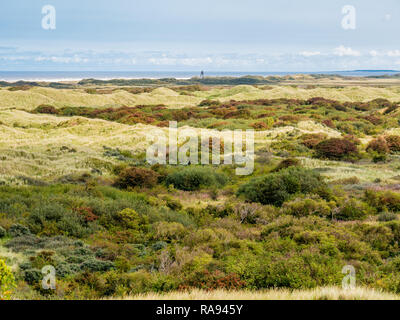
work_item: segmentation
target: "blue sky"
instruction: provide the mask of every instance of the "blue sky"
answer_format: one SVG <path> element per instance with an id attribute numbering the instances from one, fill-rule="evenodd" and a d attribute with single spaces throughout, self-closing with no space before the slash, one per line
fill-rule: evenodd
<path id="1" fill-rule="evenodd" d="M 396 0 L 325 0 L 248 0 L 244 1 L 234 0 L 112 0 L 15 0 L 0 2 L 0 70 L 69 70 L 73 71 L 92 70 L 138 71 L 143 70 L 184 70 L 189 71 L 202 69 L 210 71 L 320 71 L 366 69 L 400 69 L 400 2 Z M 52 5 L 56 10 L 56 30 L 46 30 L 42 28 L 42 9 L 43 5 Z M 341 23 L 343 16 L 342 7 L 351 4 L 356 10 L 356 29 L 344 30 Z"/>

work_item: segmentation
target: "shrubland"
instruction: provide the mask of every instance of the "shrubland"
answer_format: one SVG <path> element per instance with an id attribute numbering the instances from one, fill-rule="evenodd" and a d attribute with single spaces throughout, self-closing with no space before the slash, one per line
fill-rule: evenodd
<path id="1" fill-rule="evenodd" d="M 31 100 L 25 110 L 1 110 L 0 141 L 0 270 L 1 298 L 26 299 L 92 299 L 136 297 L 215 294 L 219 292 L 260 293 L 270 290 L 278 292 L 317 292 L 342 285 L 342 266 L 351 265 L 356 269 L 357 285 L 369 292 L 387 295 L 400 293 L 400 279 L 398 275 L 400 231 L 399 149 L 397 88 L 360 88 L 356 90 L 331 88 L 269 88 L 250 86 L 216 88 L 207 83 L 185 84 L 167 90 L 163 88 L 131 87 L 122 81 L 123 88 L 102 87 L 95 81 L 86 81 L 71 89 L 51 89 L 34 86 L 0 90 L 4 98 L 17 93 L 22 96 L 36 93 L 70 95 L 66 103 Z M 179 121 L 179 127 L 189 127 L 195 130 L 255 129 L 255 166 L 251 176 L 235 176 L 236 165 L 151 165 L 145 162 L 146 133 L 155 129 L 167 130 L 169 121 Z M 56 268 L 57 286 L 55 291 L 43 290 L 40 284 L 42 267 L 52 265 Z M 105 106 L 107 101 L 117 95 L 127 98 L 129 103 Z M 179 97 L 169 105 L 166 96 Z M 76 102 L 77 89 L 84 99 Z M 94 84 L 99 87 L 79 87 Z"/>

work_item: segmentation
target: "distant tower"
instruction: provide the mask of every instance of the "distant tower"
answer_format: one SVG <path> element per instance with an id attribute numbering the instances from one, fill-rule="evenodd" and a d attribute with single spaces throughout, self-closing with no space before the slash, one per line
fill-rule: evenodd
<path id="1" fill-rule="evenodd" d="M 200 74 L 200 78 L 203 79 L 204 79 L 204 71 L 202 70 Z"/>

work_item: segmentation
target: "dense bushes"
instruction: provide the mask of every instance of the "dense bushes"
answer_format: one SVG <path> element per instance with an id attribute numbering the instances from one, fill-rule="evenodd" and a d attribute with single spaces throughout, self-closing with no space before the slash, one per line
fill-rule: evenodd
<path id="1" fill-rule="evenodd" d="M 390 135 L 389 136 L 385 136 L 385 139 L 387 143 L 388 147 L 389 148 L 391 152 L 400 152 L 400 136 Z"/>
<path id="2" fill-rule="evenodd" d="M 59 113 L 58 108 L 57 110 L 54 106 L 48 105 L 40 105 L 33 111 L 36 113 L 46 114 L 50 114 L 57 115 Z"/>
<path id="3" fill-rule="evenodd" d="M 374 214 L 375 212 L 369 205 L 364 202 L 361 201 L 354 198 L 349 198 L 351 199 L 346 200 L 338 209 L 334 217 L 335 218 L 339 220 L 361 220 L 365 219 L 368 215 Z"/>
<path id="4" fill-rule="evenodd" d="M 29 261 L 19 265 L 24 278 L 28 283 L 38 285 L 38 280 L 42 278 L 43 276 L 40 270 L 47 265 L 54 265 L 58 277 L 62 278 L 80 273 L 84 271 L 96 272 L 97 271 L 107 271 L 114 268 L 114 263 L 101 256 L 104 253 L 98 248 L 92 248 L 79 241 L 72 240 L 64 237 L 38 237 L 30 235 L 13 238 L 6 246 L 14 251 L 21 253 L 28 252 L 34 252 L 35 254 L 30 256 Z"/>
<path id="5" fill-rule="evenodd" d="M 351 159 L 357 156 L 358 153 L 356 145 L 352 142 L 344 139 L 334 138 L 330 138 L 332 139 L 325 140 L 319 143 L 315 147 L 316 153 L 319 157 L 337 160 L 347 159 Z"/>
<path id="6" fill-rule="evenodd" d="M 386 140 L 382 137 L 379 137 L 370 141 L 366 149 L 367 151 L 371 151 L 375 152 L 379 154 L 384 154 L 389 153 L 390 150 Z"/>
<path id="7" fill-rule="evenodd" d="M 314 134 L 305 134 L 300 137 L 300 139 L 302 142 L 302 144 L 311 149 L 312 149 L 321 142 L 327 137 L 326 134 L 318 133 Z"/>
<path id="8" fill-rule="evenodd" d="M 0 259 L 0 300 L 5 300 L 10 298 L 12 293 L 12 291 L 11 291 L 15 286 L 15 282 L 14 277 L 11 271 L 2 259 Z"/>
<path id="9" fill-rule="evenodd" d="M 282 160 L 274 170 L 276 172 L 281 171 L 279 170 L 285 169 L 291 167 L 296 167 L 300 166 L 300 160 L 293 158 L 290 158 Z"/>
<path id="10" fill-rule="evenodd" d="M 0 239 L 6 236 L 6 230 L 2 227 L 0 225 Z"/>
<path id="11" fill-rule="evenodd" d="M 233 100 L 224 102 L 209 100 L 204 100 L 197 106 L 180 109 L 172 109 L 162 105 L 142 105 L 131 107 L 123 106 L 115 108 L 63 107 L 57 109 L 49 105 L 41 105 L 32 112 L 39 113 L 44 113 L 65 116 L 81 116 L 91 118 L 96 118 L 128 124 L 144 123 L 165 127 L 169 125 L 169 121 L 178 121 L 192 126 L 234 129 L 251 127 L 263 130 L 290 124 L 295 124 L 303 120 L 311 119 L 347 134 L 375 134 L 387 123 L 386 119 L 374 111 L 386 105 L 389 111 L 393 107 L 398 108 L 398 105 L 388 101 L 354 102 L 342 102 L 315 97 L 308 100 L 290 99 L 265 99 L 238 101 Z M 136 94 L 153 90 L 152 88 L 123 88 L 123 90 Z M 111 93 L 113 89 L 87 89 L 92 93 Z M 311 144 L 315 143 L 316 139 L 311 139 L 304 143 Z M 373 111 L 368 115 L 364 115 L 367 110 Z M 182 94 L 188 94 L 188 91 L 181 91 Z M 275 112 L 264 112 L 273 110 Z"/>
<path id="12" fill-rule="evenodd" d="M 375 152 L 379 154 L 386 154 L 390 152 L 395 153 L 400 151 L 400 136 L 388 135 L 390 136 L 381 136 L 375 139 L 371 140 L 367 146 L 366 150 Z"/>
<path id="13" fill-rule="evenodd" d="M 316 194 L 326 192 L 327 187 L 319 173 L 315 172 L 311 170 L 298 167 L 291 167 L 276 173 L 269 174 L 263 177 L 255 178 L 248 183 L 241 186 L 238 192 L 238 196 L 243 195 L 246 200 L 253 202 L 258 202 L 262 204 L 270 204 L 280 206 L 292 196 L 297 194 L 316 193 Z"/>
<path id="14" fill-rule="evenodd" d="M 115 185 L 121 188 L 125 189 L 131 187 L 152 187 L 156 185 L 158 181 L 158 174 L 154 171 L 150 169 L 141 168 L 135 167 L 130 167 L 121 171 L 115 183 Z"/>
<path id="15" fill-rule="evenodd" d="M 389 190 L 385 191 L 381 191 L 369 189 L 365 191 L 365 198 L 368 204 L 373 207 L 377 209 L 379 212 L 383 212 L 389 210 L 389 211 L 398 212 L 400 211 L 400 193 L 394 192 Z"/>
<path id="16" fill-rule="evenodd" d="M 137 230 L 144 227 L 148 224 L 148 217 L 138 214 L 135 210 L 128 208 L 125 209 L 117 213 L 116 216 L 117 220 L 126 228 L 134 229 Z"/>
<path id="17" fill-rule="evenodd" d="M 322 199 L 314 198 L 316 199 L 310 198 L 299 198 L 292 201 L 284 203 L 282 210 L 283 213 L 289 215 L 300 217 L 304 216 L 313 215 L 324 217 L 327 217 L 331 215 L 332 208 L 330 207 L 329 203 Z"/>
<path id="18" fill-rule="evenodd" d="M 187 208 L 172 201 L 173 195 L 163 196 L 158 199 L 108 187 L 96 187 L 90 193 L 81 186 L 34 187 L 13 189 L 12 194 L 7 196 L 8 187 L 0 187 L 0 209 L 11 221 L 17 216 L 19 224 L 7 222 L 1 214 L 0 223 L 9 231 L 13 225 L 14 237 L 5 244 L 8 249 L 26 257 L 19 265 L 18 280 L 27 282 L 40 298 L 41 267 L 50 264 L 56 267 L 58 290 L 55 294 L 68 298 L 98 298 L 150 292 L 193 288 L 258 289 L 272 287 L 300 288 L 340 284 L 342 277 L 341 268 L 350 261 L 357 266 L 359 283 L 381 287 L 389 283 L 384 268 L 395 268 L 389 262 L 398 250 L 396 243 L 400 240 L 400 224 L 391 217 L 378 218 L 381 222 L 364 222 L 344 223 L 338 220 L 361 220 L 380 211 L 374 207 L 384 202 L 386 208 L 396 208 L 397 197 L 384 191 L 366 193 L 365 199 L 370 205 L 358 199 L 346 198 L 341 192 L 331 200 L 327 197 L 330 193 L 322 179 L 316 172 L 298 167 L 290 167 L 262 177 L 257 186 L 253 180 L 248 183 L 260 200 L 278 205 L 285 199 L 281 208 L 253 203 L 244 203 L 232 197 L 224 204 Z M 68 219 L 70 214 L 80 215 L 82 226 L 94 224 L 101 227 L 88 234 L 81 240 L 58 236 L 37 236 L 29 233 L 24 225 L 29 225 L 33 234 L 44 224 L 48 233 L 64 234 L 57 224 L 65 214 Z M 282 199 L 271 196 L 281 195 Z M 324 195 L 325 199 L 314 194 Z M 49 229 L 52 224 L 57 228 Z"/>
<path id="19" fill-rule="evenodd" d="M 178 189 L 189 191 L 199 190 L 203 187 L 218 186 L 222 186 L 226 184 L 227 178 L 224 174 L 218 173 L 211 169 L 206 167 L 187 167 L 180 170 L 176 171 L 168 175 L 166 179 L 166 185 L 172 185 Z"/>
<path id="20" fill-rule="evenodd" d="M 14 224 L 10 227 L 9 232 L 9 234 L 13 237 L 17 237 L 30 234 L 30 231 L 28 227 L 18 224 Z"/>

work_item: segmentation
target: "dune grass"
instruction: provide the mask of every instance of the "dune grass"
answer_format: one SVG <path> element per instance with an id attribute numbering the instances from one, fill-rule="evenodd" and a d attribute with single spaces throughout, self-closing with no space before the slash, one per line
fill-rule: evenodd
<path id="1" fill-rule="evenodd" d="M 2 110 L 0 114 L 1 119 L 0 130 L 0 148 L 2 164 L 0 168 L 0 180 L 8 184 L 24 184 L 20 177 L 26 177 L 51 182 L 62 176 L 88 172 L 92 169 L 99 169 L 106 178 L 112 168 L 119 160 L 104 155 L 104 146 L 128 151 L 134 154 L 144 153 L 151 142 L 147 139 L 147 135 L 153 135 L 156 129 L 166 133 L 169 128 L 158 128 L 150 125 L 138 124 L 132 126 L 103 120 L 77 117 L 58 117 L 49 115 L 33 114 L 18 110 Z M 355 164 L 337 161 L 327 161 L 307 158 L 302 158 L 302 164 L 307 168 L 325 168 L 322 174 L 331 179 L 341 179 L 356 176 L 363 182 L 372 182 L 378 178 L 389 183 L 397 183 L 399 162 L 394 160 L 391 165 L 377 164 Z M 301 121 L 297 125 L 274 128 L 270 130 L 256 131 L 255 136 L 256 149 L 268 147 L 273 141 L 292 134 L 317 133 L 321 132 L 330 137 L 340 137 L 340 132 L 312 121 Z M 212 134 L 217 134 L 218 130 L 191 128 L 194 134 L 200 135 L 200 130 L 204 130 Z"/>
<path id="2" fill-rule="evenodd" d="M 87 93 L 82 89 L 59 89 L 36 87 L 26 91 L 11 91 L 4 89 L 0 90 L 1 109 L 8 108 L 16 108 L 20 109 L 31 110 L 42 104 L 49 104 L 56 107 L 73 106 L 80 106 L 95 107 L 128 105 L 126 106 L 157 104 L 164 104 L 173 108 L 178 108 L 196 105 L 205 99 L 213 99 L 221 101 L 259 99 L 288 98 L 306 99 L 319 96 L 320 97 L 342 101 L 367 101 L 379 98 L 384 98 L 393 101 L 400 101 L 400 87 L 396 86 L 383 88 L 358 86 L 339 88 L 325 88 L 319 87 L 312 89 L 288 86 L 275 86 L 268 90 L 247 85 L 241 85 L 230 88 L 216 88 L 211 90 L 194 92 L 189 95 L 182 95 L 171 89 L 162 87 L 156 89 L 149 93 L 132 94 L 124 90 L 117 90 L 110 94 L 91 94 Z"/>
<path id="3" fill-rule="evenodd" d="M 16 184 L 21 184 L 21 176 L 47 181 L 52 181 L 58 177 L 70 174 L 87 172 L 93 169 L 100 169 L 106 176 L 110 171 L 110 167 L 119 162 L 114 158 L 104 156 L 104 146 L 126 150 L 134 154 L 144 153 L 151 141 L 147 140 L 147 136 L 155 135 L 155 129 L 167 132 L 168 128 L 158 128 L 150 125 L 138 124 L 132 126 L 98 119 L 91 119 L 79 117 L 60 117 L 48 115 L 34 114 L 19 110 L 1 110 L 0 115 L 0 148 L 2 164 L 0 168 L 0 180 L 7 183 Z M 281 127 L 255 133 L 255 140 L 256 146 L 266 146 L 277 137 L 296 131 L 301 133 L 324 132 L 329 136 L 337 136 L 341 133 L 310 121 L 301 122 L 296 126 Z M 194 134 L 200 135 L 200 130 L 205 130 L 212 135 L 217 133 L 217 130 L 195 128 L 191 128 Z"/>
<path id="4" fill-rule="evenodd" d="M 124 300 L 400 300 L 400 296 L 393 294 L 377 290 L 365 288 L 358 288 L 346 290 L 338 287 L 324 287 L 307 290 L 299 290 L 277 289 L 262 291 L 227 291 L 223 290 L 209 291 L 196 290 L 179 292 L 173 292 L 162 294 L 153 293 L 134 296 L 125 297 Z"/>

